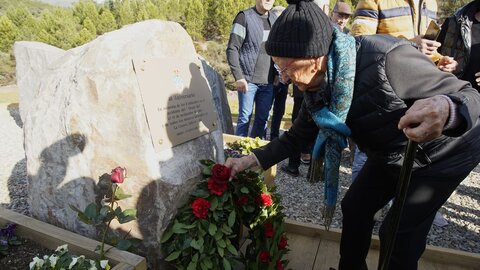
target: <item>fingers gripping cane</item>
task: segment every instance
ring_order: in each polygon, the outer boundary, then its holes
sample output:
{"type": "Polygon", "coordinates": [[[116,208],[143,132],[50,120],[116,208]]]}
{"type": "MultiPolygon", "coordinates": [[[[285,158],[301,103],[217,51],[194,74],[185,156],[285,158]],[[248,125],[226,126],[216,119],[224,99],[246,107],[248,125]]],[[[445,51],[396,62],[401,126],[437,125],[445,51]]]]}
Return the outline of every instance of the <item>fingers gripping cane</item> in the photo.
{"type": "Polygon", "coordinates": [[[404,203],[406,199],[407,192],[411,176],[413,164],[417,147],[417,143],[411,140],[409,140],[407,144],[405,152],[404,159],[400,172],[400,176],[397,185],[395,197],[391,212],[390,223],[389,221],[385,245],[386,245],[385,252],[380,259],[381,267],[378,269],[383,270],[388,270],[390,260],[394,247],[396,236],[400,221],[400,219],[403,209],[404,203]]]}

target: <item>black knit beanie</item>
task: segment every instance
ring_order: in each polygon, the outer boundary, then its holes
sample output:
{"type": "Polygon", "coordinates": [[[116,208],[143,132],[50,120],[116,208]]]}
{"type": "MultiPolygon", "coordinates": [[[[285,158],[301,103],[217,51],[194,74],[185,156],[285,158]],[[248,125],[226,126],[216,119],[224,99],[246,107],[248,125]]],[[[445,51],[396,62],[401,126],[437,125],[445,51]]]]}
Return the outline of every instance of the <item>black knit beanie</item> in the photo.
{"type": "Polygon", "coordinates": [[[327,54],[332,40],[333,27],[327,15],[311,0],[287,0],[288,6],[277,19],[272,28],[269,34],[268,40],[265,44],[266,52],[271,56],[297,58],[306,58],[323,56],[327,54]]]}

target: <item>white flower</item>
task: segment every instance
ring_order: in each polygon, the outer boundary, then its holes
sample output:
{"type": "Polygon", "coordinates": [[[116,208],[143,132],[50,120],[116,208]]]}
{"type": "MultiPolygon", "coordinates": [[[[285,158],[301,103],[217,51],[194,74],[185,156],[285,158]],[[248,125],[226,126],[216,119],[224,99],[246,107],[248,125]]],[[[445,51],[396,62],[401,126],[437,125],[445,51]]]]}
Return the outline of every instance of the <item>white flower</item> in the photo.
{"type": "Polygon", "coordinates": [[[95,261],[93,260],[88,260],[90,261],[90,265],[91,265],[89,269],[87,270],[99,270],[96,268],[95,261]]]}
{"type": "Polygon", "coordinates": [[[58,256],[56,254],[52,254],[49,259],[51,267],[54,268],[58,260],[58,256]]]}
{"type": "Polygon", "coordinates": [[[68,250],[68,244],[64,244],[66,245],[58,246],[57,249],[54,251],[58,252],[65,251],[63,250],[68,250]]]}
{"type": "Polygon", "coordinates": [[[29,265],[30,269],[36,269],[36,266],[40,268],[41,267],[43,266],[44,262],[45,261],[37,257],[34,257],[32,263],[31,261],[29,265]]]}
{"type": "Polygon", "coordinates": [[[104,269],[105,269],[108,264],[108,260],[101,260],[100,263],[101,268],[104,269]]]}
{"type": "Polygon", "coordinates": [[[74,257],[73,256],[72,261],[69,266],[68,269],[72,269],[75,264],[77,263],[78,259],[78,257],[74,257]]]}

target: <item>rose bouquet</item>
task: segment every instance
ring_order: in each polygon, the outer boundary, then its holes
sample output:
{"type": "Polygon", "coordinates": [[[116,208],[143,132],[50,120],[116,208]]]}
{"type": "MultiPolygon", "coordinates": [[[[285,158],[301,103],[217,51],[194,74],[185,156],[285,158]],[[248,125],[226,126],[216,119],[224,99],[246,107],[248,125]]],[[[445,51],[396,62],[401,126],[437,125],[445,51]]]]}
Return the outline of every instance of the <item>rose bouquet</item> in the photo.
{"type": "Polygon", "coordinates": [[[287,240],[284,234],[283,221],[279,197],[273,193],[273,189],[267,187],[258,173],[251,171],[246,171],[238,174],[233,180],[229,182],[230,172],[228,168],[208,160],[201,160],[202,170],[205,179],[198,184],[198,188],[193,192],[187,204],[179,210],[177,215],[162,237],[162,248],[166,255],[165,260],[171,262],[179,269],[231,269],[233,265],[243,263],[249,269],[283,269],[287,262],[282,260],[282,256],[287,252],[287,240]],[[247,226],[250,230],[249,236],[250,240],[245,254],[240,254],[238,245],[239,241],[238,233],[241,225],[247,226]]]}

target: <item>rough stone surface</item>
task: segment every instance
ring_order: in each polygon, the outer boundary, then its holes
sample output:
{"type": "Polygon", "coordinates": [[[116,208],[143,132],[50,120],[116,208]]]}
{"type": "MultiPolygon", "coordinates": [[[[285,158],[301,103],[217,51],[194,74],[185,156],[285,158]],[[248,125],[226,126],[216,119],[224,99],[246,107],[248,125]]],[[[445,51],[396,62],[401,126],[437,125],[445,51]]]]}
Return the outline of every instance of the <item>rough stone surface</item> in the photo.
{"type": "MultiPolygon", "coordinates": [[[[96,233],[89,227],[78,221],[75,214],[68,206],[73,204],[83,210],[91,201],[99,200],[98,178],[117,166],[127,167],[129,178],[121,185],[125,192],[134,196],[121,203],[122,208],[137,208],[138,221],[119,226],[119,230],[130,231],[132,235],[144,239],[143,244],[151,250],[158,245],[162,233],[177,209],[184,201],[200,177],[200,171],[196,161],[207,158],[223,161],[222,130],[218,130],[167,150],[158,152],[154,150],[137,80],[132,68],[132,59],[171,57],[197,57],[191,38],[178,23],[151,20],[138,23],[104,35],[85,45],[66,51],[55,62],[48,64],[48,72],[34,73],[40,77],[19,73],[19,78],[29,78],[42,83],[20,84],[20,92],[37,93],[34,99],[29,101],[28,110],[24,118],[25,152],[27,163],[29,210],[34,217],[85,235],[92,236],[96,233]]],[[[28,62],[28,44],[24,44],[24,50],[18,55],[19,61],[28,62]]]]}
{"type": "Polygon", "coordinates": [[[61,56],[66,52],[64,50],[41,42],[29,42],[21,41],[14,44],[14,54],[16,58],[16,71],[17,85],[22,91],[19,92],[20,104],[20,115],[22,120],[24,120],[29,107],[35,96],[36,96],[42,82],[43,73],[49,73],[49,67],[61,56]]]}
{"type": "Polygon", "coordinates": [[[220,121],[223,132],[230,134],[234,134],[230,108],[228,104],[227,94],[224,81],[222,77],[216,70],[211,67],[205,59],[201,58],[203,68],[211,89],[218,89],[218,91],[212,91],[212,94],[216,110],[220,117],[220,121]]]}

